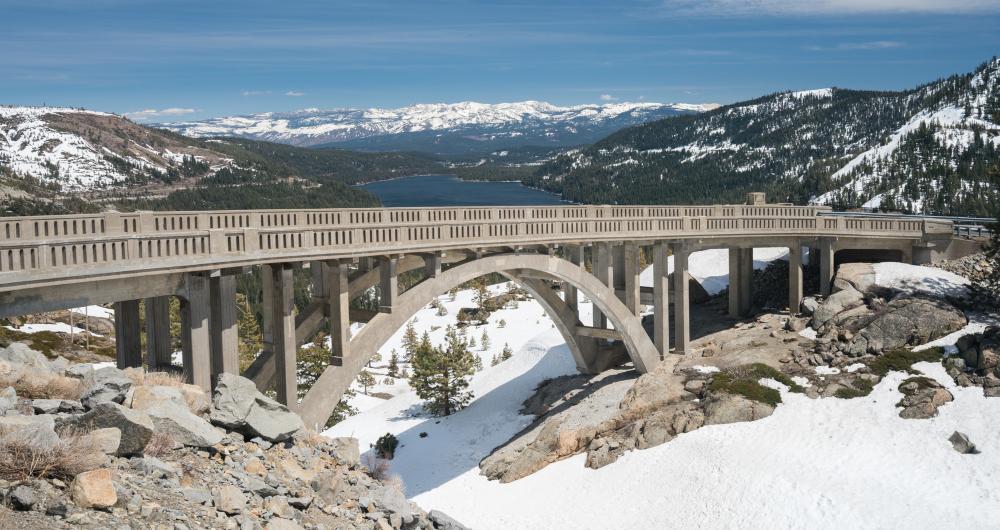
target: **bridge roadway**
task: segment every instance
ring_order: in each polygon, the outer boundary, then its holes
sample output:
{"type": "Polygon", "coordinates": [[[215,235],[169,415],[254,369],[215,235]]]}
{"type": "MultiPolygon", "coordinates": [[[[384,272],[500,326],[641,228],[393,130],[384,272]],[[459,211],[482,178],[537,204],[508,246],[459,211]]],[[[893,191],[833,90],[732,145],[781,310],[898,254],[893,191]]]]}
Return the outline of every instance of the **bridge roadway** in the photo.
{"type": "Polygon", "coordinates": [[[688,256],[698,249],[729,248],[730,314],[737,317],[749,313],[753,247],[789,248],[789,310],[797,312],[802,295],[803,247],[819,258],[822,292],[829,293],[838,251],[862,251],[918,263],[969,252],[949,220],[890,216],[831,216],[825,207],[764,203],[763,194],[751,193],[746,204],[698,206],[583,206],[151,212],[0,218],[0,318],[103,303],[115,303],[117,362],[122,367],[142,365],[140,301],[145,301],[146,365],[151,369],[168,369],[171,357],[169,296],[181,300],[183,370],[188,380],[209,389],[216,373],[239,371],[235,278],[253,266],[262,267],[264,311],[264,351],[245,373],[263,389],[274,386],[279,399],[300,412],[309,426],[323,426],[343,393],[376,350],[418,310],[444,291],[486,273],[501,273],[533,293],[563,335],[581,371],[592,373],[629,359],[640,373],[689,350],[690,337],[688,256]],[[295,365],[296,349],[326,327],[332,338],[330,366],[299,402],[295,365]],[[293,303],[293,269],[309,268],[313,279],[312,302],[297,315],[293,303]],[[639,254],[647,246],[653,258],[654,288],[639,287],[639,254]],[[378,286],[378,312],[353,309],[350,302],[373,286],[378,286]],[[591,323],[580,322],[577,307],[581,292],[597,306],[591,323]],[[421,269],[423,280],[401,293],[398,274],[421,269]],[[653,336],[644,331],[640,315],[644,305],[653,307],[653,336]],[[667,255],[673,255],[676,274],[667,277],[667,255]],[[352,337],[350,331],[352,321],[367,323],[352,337]],[[561,285],[562,297],[552,288],[561,285]]]}

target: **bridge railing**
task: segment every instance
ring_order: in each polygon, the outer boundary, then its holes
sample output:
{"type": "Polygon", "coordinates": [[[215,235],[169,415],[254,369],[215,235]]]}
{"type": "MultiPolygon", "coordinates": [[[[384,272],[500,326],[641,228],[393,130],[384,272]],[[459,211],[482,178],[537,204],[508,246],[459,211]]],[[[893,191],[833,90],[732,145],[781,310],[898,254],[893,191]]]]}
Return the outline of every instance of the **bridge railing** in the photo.
{"type": "Polygon", "coordinates": [[[94,215],[0,218],[0,285],[8,273],[116,265],[130,266],[155,265],[182,259],[194,263],[212,263],[278,256],[318,255],[356,255],[433,250],[437,248],[507,246],[526,244],[716,236],[838,235],[868,237],[920,238],[929,234],[951,234],[950,222],[892,217],[850,217],[817,215],[826,208],[782,205],[723,205],[719,206],[572,206],[544,207],[434,208],[111,213],[94,215]]]}

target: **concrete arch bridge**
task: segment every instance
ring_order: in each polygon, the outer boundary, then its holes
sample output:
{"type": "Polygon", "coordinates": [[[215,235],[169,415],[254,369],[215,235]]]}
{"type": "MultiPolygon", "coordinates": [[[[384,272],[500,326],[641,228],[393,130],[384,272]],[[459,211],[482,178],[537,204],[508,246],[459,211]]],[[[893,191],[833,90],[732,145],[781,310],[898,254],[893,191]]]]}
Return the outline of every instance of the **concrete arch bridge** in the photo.
{"type": "Polygon", "coordinates": [[[620,361],[622,349],[640,373],[690,348],[689,255],[710,248],[729,248],[730,315],[740,316],[749,312],[753,247],[788,247],[790,268],[788,308],[796,312],[802,297],[803,248],[810,248],[819,259],[822,291],[828,294],[837,260],[867,256],[923,263],[976,251],[980,242],[956,235],[953,221],[888,215],[831,215],[826,207],[768,204],[755,192],[746,204],[675,206],[584,206],[151,212],[0,218],[0,318],[103,303],[115,303],[117,363],[122,367],[145,364],[154,370],[171,364],[169,297],[180,298],[184,374],[189,381],[210,389],[215,374],[239,371],[235,277],[255,265],[263,269],[264,351],[246,372],[262,389],[274,387],[279,399],[300,412],[309,426],[323,426],[342,395],[373,353],[420,308],[451,288],[488,273],[501,273],[534,294],[565,338],[581,372],[598,372],[620,361]],[[296,350],[326,326],[332,337],[329,365],[311,389],[297,401],[296,350]],[[309,268],[313,279],[312,302],[296,315],[293,303],[293,270],[309,268]],[[378,312],[351,309],[351,300],[378,285],[378,312]],[[641,248],[653,254],[653,287],[639,286],[641,248]],[[591,322],[581,322],[577,307],[581,292],[596,306],[591,322]],[[401,292],[399,274],[416,270],[422,281],[401,292]],[[653,307],[653,331],[646,332],[639,316],[643,305],[653,307]],[[144,300],[146,349],[141,348],[140,300],[144,300]],[[352,321],[366,323],[353,337],[349,331],[352,321]],[[668,254],[673,256],[675,274],[667,276],[668,254]]]}

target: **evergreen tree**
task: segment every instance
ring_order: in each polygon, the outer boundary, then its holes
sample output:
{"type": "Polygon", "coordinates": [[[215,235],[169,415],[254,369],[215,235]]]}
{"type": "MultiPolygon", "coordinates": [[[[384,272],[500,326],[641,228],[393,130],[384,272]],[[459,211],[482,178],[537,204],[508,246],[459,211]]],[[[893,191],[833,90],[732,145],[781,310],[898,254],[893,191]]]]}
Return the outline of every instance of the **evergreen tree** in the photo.
{"type": "Polygon", "coordinates": [[[381,356],[380,352],[376,351],[369,359],[367,363],[368,367],[372,368],[374,367],[374,363],[379,362],[382,360],[382,356],[381,356]]]}
{"type": "Polygon", "coordinates": [[[401,343],[407,359],[412,359],[415,351],[419,343],[419,340],[412,322],[407,324],[401,343]]]}
{"type": "Polygon", "coordinates": [[[511,358],[513,354],[513,352],[509,345],[510,344],[505,343],[500,356],[500,361],[505,361],[511,358]]]}
{"type": "Polygon", "coordinates": [[[263,338],[259,324],[246,295],[242,293],[236,293],[236,303],[238,318],[238,329],[239,341],[238,345],[239,361],[241,373],[247,369],[262,351],[263,345],[263,338]]]}
{"type": "Polygon", "coordinates": [[[412,374],[410,378],[410,384],[420,398],[426,400],[425,407],[431,413],[437,415],[449,415],[466,405],[472,399],[472,393],[467,390],[469,384],[467,378],[474,373],[474,357],[468,350],[466,342],[460,338],[453,328],[446,332],[446,342],[443,348],[432,346],[428,335],[425,333],[414,353],[412,360],[412,374]]]}
{"type": "Polygon", "coordinates": [[[387,375],[393,378],[399,377],[399,362],[398,353],[394,347],[391,351],[390,356],[387,375]]]}
{"type": "Polygon", "coordinates": [[[366,370],[362,370],[358,377],[357,381],[363,388],[363,393],[368,396],[368,391],[369,387],[374,386],[377,382],[374,376],[370,372],[366,370]]]}
{"type": "Polygon", "coordinates": [[[481,336],[480,345],[483,351],[489,349],[490,345],[490,340],[488,332],[485,328],[481,336]]]}
{"type": "Polygon", "coordinates": [[[497,355],[493,355],[491,359],[491,366],[497,366],[499,363],[500,362],[498,357],[497,355]]]}

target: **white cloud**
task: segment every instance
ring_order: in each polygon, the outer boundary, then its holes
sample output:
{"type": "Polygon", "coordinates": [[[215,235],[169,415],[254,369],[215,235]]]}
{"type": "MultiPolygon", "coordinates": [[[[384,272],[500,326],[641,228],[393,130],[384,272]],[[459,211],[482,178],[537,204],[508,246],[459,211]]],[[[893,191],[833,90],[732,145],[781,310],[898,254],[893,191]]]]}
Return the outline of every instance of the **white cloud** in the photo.
{"type": "Polygon", "coordinates": [[[125,113],[125,116],[131,119],[140,121],[160,117],[168,117],[179,116],[198,112],[198,109],[171,107],[173,108],[155,109],[146,109],[139,111],[125,113]]]}
{"type": "Polygon", "coordinates": [[[600,96],[600,100],[603,101],[608,102],[615,101],[619,98],[613,96],[610,94],[603,94],[601,95],[600,96]]]}
{"type": "Polygon", "coordinates": [[[798,0],[663,0],[663,6],[670,11],[689,14],[745,15],[827,15],[869,13],[971,13],[1000,11],[1000,0],[798,0]]]}
{"type": "Polygon", "coordinates": [[[304,92],[291,90],[285,93],[285,96],[294,97],[299,97],[307,95],[304,92]]]}
{"type": "Polygon", "coordinates": [[[269,90],[247,90],[242,92],[242,95],[245,97],[268,95],[273,92],[269,90]]]}
{"type": "Polygon", "coordinates": [[[886,41],[881,41],[860,42],[850,43],[842,43],[832,46],[808,46],[804,47],[805,50],[814,51],[835,51],[882,50],[900,48],[904,47],[906,43],[895,41],[886,41]]]}

